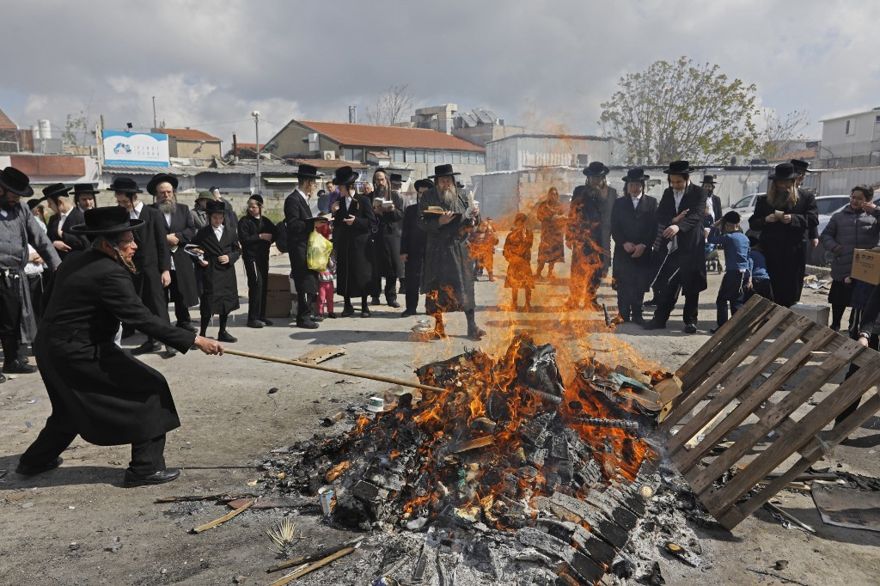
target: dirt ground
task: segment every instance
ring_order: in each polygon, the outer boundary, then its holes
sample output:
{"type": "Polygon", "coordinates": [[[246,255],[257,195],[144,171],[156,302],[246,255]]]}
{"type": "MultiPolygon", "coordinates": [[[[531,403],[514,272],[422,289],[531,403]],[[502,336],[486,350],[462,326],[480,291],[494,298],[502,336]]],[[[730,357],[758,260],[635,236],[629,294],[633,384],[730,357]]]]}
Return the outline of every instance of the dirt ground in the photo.
{"type": "MultiPolygon", "coordinates": [[[[198,535],[188,533],[190,528],[223,515],[228,510],[212,503],[153,504],[159,496],[246,492],[261,473],[255,468],[272,450],[327,430],[319,426],[322,417],[388,389],[389,385],[231,356],[208,357],[196,352],[166,360],[154,355],[144,359],[168,377],[183,424],[168,436],[166,453],[167,464],[185,469],[178,481],[164,486],[124,489],[120,485],[129,454],[126,447],[96,447],[78,439],[65,454],[62,468],[27,480],[13,473],[19,455],[38,434],[51,407],[38,375],[19,376],[0,386],[0,584],[255,584],[271,582],[264,570],[277,562],[265,532],[280,515],[277,511],[248,511],[223,526],[198,535]]],[[[880,573],[880,534],[823,526],[809,496],[784,491],[780,497],[782,507],[818,529],[816,536],[784,527],[763,511],[746,520],[732,532],[697,530],[703,550],[702,567],[695,569],[657,554],[667,584],[782,584],[781,579],[760,575],[750,570],[771,571],[801,584],[846,585],[873,584],[880,573]],[[788,560],[785,570],[773,570],[776,560],[788,560]]],[[[232,326],[239,350],[292,358],[323,345],[344,345],[348,354],[326,364],[414,380],[413,368],[426,362],[454,355],[473,344],[464,338],[465,325],[461,313],[451,318],[449,342],[421,343],[410,341],[410,330],[418,318],[399,318],[400,310],[377,306],[371,319],[350,318],[325,321],[319,331],[300,330],[277,318],[273,327],[261,330],[245,329],[244,300],[232,326]]],[[[533,299],[538,311],[526,317],[535,336],[567,344],[573,356],[591,349],[605,362],[628,361],[637,354],[672,371],[706,340],[714,319],[714,297],[720,278],[711,276],[709,291],[702,295],[700,334],[688,336],[679,331],[680,312],[674,313],[668,331],[647,333],[629,323],[619,327],[612,341],[602,331],[602,315],[584,313],[572,330],[562,327],[555,311],[566,295],[564,267],[557,282],[540,284],[533,299]],[[618,341],[629,343],[634,351],[623,350],[618,341]]],[[[875,477],[880,476],[877,448],[880,443],[880,426],[876,417],[857,433],[856,446],[840,446],[823,465],[875,477]]],[[[492,335],[485,345],[504,337],[512,326],[524,326],[499,309],[499,294],[507,302],[501,279],[496,283],[478,282],[478,320],[492,335]]],[[[305,536],[303,551],[340,542],[347,537],[305,515],[296,518],[305,536]]],[[[273,257],[273,273],[288,271],[285,257],[273,257]]],[[[823,292],[808,292],[804,301],[823,303],[823,292]]],[[[601,301],[614,305],[613,291],[603,286],[601,301]]],[[[360,550],[350,558],[369,556],[374,552],[360,550]]],[[[319,572],[308,583],[321,583],[319,572]]],[[[503,260],[496,260],[503,278],[503,260]]],[[[140,344],[138,336],[126,345],[140,344]]]]}

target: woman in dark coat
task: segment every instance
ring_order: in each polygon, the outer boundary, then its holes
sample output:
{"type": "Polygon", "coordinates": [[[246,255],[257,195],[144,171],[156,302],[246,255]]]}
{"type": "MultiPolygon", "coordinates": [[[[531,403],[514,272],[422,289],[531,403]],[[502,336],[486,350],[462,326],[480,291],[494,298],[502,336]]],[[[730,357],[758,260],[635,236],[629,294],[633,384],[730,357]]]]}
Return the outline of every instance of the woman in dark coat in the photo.
{"type": "Polygon", "coordinates": [[[212,315],[219,314],[219,331],[217,339],[224,342],[234,343],[238,340],[227,332],[228,314],[239,308],[238,291],[234,265],[241,255],[241,251],[235,230],[225,225],[226,209],[222,201],[212,201],[207,204],[209,224],[198,231],[192,242],[203,250],[204,260],[199,261],[204,270],[203,293],[200,306],[201,322],[200,336],[205,336],[212,315]]]}
{"type": "Polygon", "coordinates": [[[166,432],[177,428],[180,423],[167,381],[160,373],[115,344],[114,339],[122,321],[184,353],[194,345],[207,354],[222,353],[222,346],[184,329],[172,326],[146,308],[136,292],[131,277],[135,246],[132,231],[144,226],[141,220],[130,220],[127,210],[116,206],[85,211],[85,224],[70,229],[79,233],[91,235],[95,240],[91,248],[67,259],[55,275],[54,290],[39,327],[34,346],[38,366],[52,404],[52,412],[39,436],[22,456],[17,471],[24,475],[33,475],[57,467],[61,462],[60,454],[79,434],[88,442],[99,445],[132,444],[132,458],[124,479],[125,487],[174,481],[180,470],[166,469],[163,453],[166,432]]]}
{"type": "Polygon", "coordinates": [[[657,231],[657,200],[645,194],[645,183],[649,176],[640,168],[632,168],[623,179],[625,184],[625,194],[614,202],[611,218],[611,233],[615,244],[613,260],[613,279],[617,293],[619,317],[625,322],[631,321],[640,325],[644,323],[642,314],[644,294],[648,290],[653,279],[651,252],[657,231]]]}
{"type": "Polygon", "coordinates": [[[794,185],[796,174],[791,163],[784,163],[776,166],[771,176],[766,195],[758,198],[754,212],[749,221],[751,230],[759,231],[761,248],[764,253],[776,303],[789,308],[796,303],[800,295],[800,276],[806,262],[804,248],[809,229],[818,225],[818,213],[814,196],[798,190],[794,185]]]}
{"type": "Polygon", "coordinates": [[[558,190],[551,186],[546,198],[537,205],[535,210],[536,216],[541,225],[541,230],[537,263],[537,278],[542,278],[542,274],[545,264],[549,264],[547,278],[552,279],[554,275],[554,265],[558,262],[564,262],[564,236],[563,227],[566,220],[566,216],[559,198],[558,190]]]}
{"type": "Polygon", "coordinates": [[[337,279],[336,292],[344,297],[344,307],[342,317],[354,315],[351,297],[361,297],[361,317],[368,317],[372,314],[366,301],[373,275],[373,259],[368,245],[372,227],[376,222],[371,203],[367,197],[357,194],[354,186],[359,175],[347,166],[337,169],[333,183],[339,186],[340,197],[331,208],[333,215],[333,231],[337,265],[337,279]]]}
{"type": "Polygon", "coordinates": [[[248,317],[247,326],[253,328],[261,328],[272,323],[265,318],[269,269],[269,250],[274,239],[275,227],[271,220],[262,215],[263,199],[261,195],[255,194],[248,199],[247,214],[238,221],[238,234],[241,245],[242,255],[248,283],[248,317]]]}

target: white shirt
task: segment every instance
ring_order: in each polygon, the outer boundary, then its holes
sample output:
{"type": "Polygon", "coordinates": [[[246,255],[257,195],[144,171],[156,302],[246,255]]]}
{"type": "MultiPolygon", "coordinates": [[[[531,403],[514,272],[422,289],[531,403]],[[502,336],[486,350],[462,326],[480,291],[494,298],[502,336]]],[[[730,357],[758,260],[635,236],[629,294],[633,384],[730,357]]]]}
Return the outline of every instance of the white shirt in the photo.
{"type": "Polygon", "coordinates": [[[60,214],[60,217],[58,226],[58,230],[61,231],[62,230],[67,218],[70,211],[60,214]]]}
{"type": "Polygon", "coordinates": [[[637,209],[638,206],[642,197],[641,193],[639,196],[635,197],[631,197],[632,204],[634,209],[637,209]]]}
{"type": "Polygon", "coordinates": [[[133,207],[130,213],[130,219],[138,219],[142,211],[144,205],[142,201],[138,201],[133,207]]]}
{"type": "Polygon", "coordinates": [[[165,216],[167,226],[170,228],[171,224],[171,218],[172,214],[170,213],[164,213],[164,218],[165,216]]]}
{"type": "Polygon", "coordinates": [[[221,225],[215,228],[213,228],[214,233],[218,241],[218,243],[221,239],[224,232],[224,225],[221,224],[221,225]]]}
{"type": "Polygon", "coordinates": [[[307,195],[297,188],[296,190],[302,197],[307,204],[309,203],[309,199],[307,195]]]}
{"type": "Polygon", "coordinates": [[[352,196],[346,196],[345,198],[346,210],[348,210],[351,206],[352,200],[353,200],[352,196]]]}
{"type": "Polygon", "coordinates": [[[677,215],[680,205],[685,193],[684,189],[683,191],[679,192],[677,191],[673,191],[674,200],[675,204],[675,210],[677,215]]]}

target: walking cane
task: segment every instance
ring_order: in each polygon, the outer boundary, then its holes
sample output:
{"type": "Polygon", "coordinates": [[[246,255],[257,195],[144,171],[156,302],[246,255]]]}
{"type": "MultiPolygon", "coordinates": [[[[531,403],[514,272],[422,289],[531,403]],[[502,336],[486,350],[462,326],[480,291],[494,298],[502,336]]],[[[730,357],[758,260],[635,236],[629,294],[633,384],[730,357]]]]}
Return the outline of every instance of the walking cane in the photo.
{"type": "Polygon", "coordinates": [[[447,389],[380,375],[376,375],[312,364],[300,361],[240,351],[224,348],[224,354],[228,354],[238,356],[260,360],[295,366],[337,374],[367,379],[375,381],[388,383],[435,393],[447,392],[447,389]]]}

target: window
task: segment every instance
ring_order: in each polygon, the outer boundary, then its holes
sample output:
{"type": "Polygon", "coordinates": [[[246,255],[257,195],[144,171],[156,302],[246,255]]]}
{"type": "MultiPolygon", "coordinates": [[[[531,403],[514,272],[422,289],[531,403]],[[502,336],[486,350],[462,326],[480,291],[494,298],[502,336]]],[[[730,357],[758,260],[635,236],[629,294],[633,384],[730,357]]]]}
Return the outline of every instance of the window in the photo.
{"type": "Polygon", "coordinates": [[[418,150],[420,151],[416,151],[416,162],[421,163],[425,163],[426,161],[426,157],[425,159],[426,153],[422,150],[418,150]]]}
{"type": "Polygon", "coordinates": [[[392,161],[397,162],[404,162],[404,151],[401,149],[391,149],[390,155],[392,159],[392,161]]]}
{"type": "Polygon", "coordinates": [[[853,122],[855,121],[852,120],[847,120],[845,124],[845,135],[850,136],[855,134],[855,126],[853,122]]]}
{"type": "Polygon", "coordinates": [[[455,164],[460,164],[461,162],[461,152],[459,151],[454,151],[452,154],[452,163],[455,164]]]}
{"type": "Polygon", "coordinates": [[[434,163],[435,161],[435,151],[426,151],[426,162],[429,163],[434,163]]]}
{"type": "Polygon", "coordinates": [[[359,162],[363,162],[363,149],[358,149],[344,148],[343,151],[343,159],[350,161],[359,162]]]}
{"type": "Polygon", "coordinates": [[[411,150],[407,150],[405,153],[405,162],[415,162],[416,160],[415,151],[411,150]]]}

